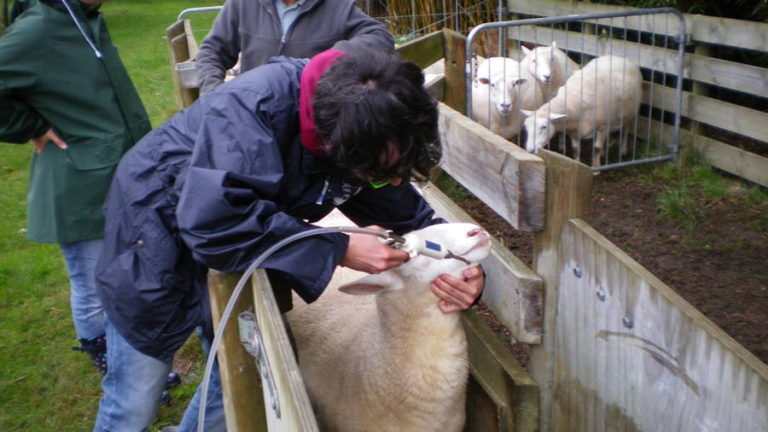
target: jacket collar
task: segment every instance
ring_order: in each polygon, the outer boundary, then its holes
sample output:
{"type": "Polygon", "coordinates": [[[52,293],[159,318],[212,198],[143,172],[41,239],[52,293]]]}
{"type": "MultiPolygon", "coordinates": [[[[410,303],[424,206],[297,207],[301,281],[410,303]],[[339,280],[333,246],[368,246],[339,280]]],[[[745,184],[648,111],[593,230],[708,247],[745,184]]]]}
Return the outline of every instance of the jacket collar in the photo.
{"type": "Polygon", "coordinates": [[[314,56],[303,70],[301,74],[299,96],[299,111],[300,137],[302,145],[310,152],[317,157],[322,158],[326,157],[327,153],[321,140],[317,135],[316,132],[312,102],[317,86],[317,82],[325,71],[340,57],[346,52],[330,49],[314,56]]]}

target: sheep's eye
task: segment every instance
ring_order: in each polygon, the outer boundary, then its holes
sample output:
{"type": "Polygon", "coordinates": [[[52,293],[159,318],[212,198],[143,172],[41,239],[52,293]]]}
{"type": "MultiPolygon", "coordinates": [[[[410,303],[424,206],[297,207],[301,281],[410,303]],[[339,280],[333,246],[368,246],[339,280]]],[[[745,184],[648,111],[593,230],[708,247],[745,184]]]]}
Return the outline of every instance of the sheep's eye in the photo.
{"type": "Polygon", "coordinates": [[[546,130],[547,128],[547,126],[546,125],[543,125],[539,126],[539,129],[542,130],[546,130]]]}

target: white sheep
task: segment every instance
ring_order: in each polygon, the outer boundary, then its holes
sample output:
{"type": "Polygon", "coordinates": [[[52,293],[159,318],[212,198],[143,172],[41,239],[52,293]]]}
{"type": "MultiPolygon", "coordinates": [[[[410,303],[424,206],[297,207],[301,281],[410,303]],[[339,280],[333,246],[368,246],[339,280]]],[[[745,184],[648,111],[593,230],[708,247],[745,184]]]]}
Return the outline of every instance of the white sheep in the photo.
{"type": "Polygon", "coordinates": [[[579,69],[579,65],[568,57],[568,55],[558,48],[554,40],[550,46],[543,46],[530,49],[521,45],[524,56],[521,62],[522,68],[528,73],[535,78],[543,93],[544,101],[547,101],[554,97],[560,87],[562,87],[570,76],[579,69]]]}
{"type": "MultiPolygon", "coordinates": [[[[436,259],[417,255],[400,267],[379,274],[367,275],[344,268],[338,268],[331,283],[317,302],[307,305],[294,295],[294,309],[286,314],[296,342],[300,369],[321,428],[330,431],[452,432],[462,430],[465,420],[465,397],[468,374],[468,358],[466,341],[459,313],[444,314],[437,308],[438,298],[430,292],[430,282],[444,273],[459,277],[470,264],[454,259],[436,259]]],[[[489,254],[490,241],[487,233],[475,225],[462,223],[433,225],[410,234],[438,243],[475,265],[489,254]]]]}
{"type": "Polygon", "coordinates": [[[495,133],[507,139],[511,139],[520,132],[525,116],[521,114],[520,109],[534,110],[543,103],[543,95],[533,77],[523,70],[519,62],[513,59],[505,57],[490,57],[479,62],[475,82],[472,86],[472,116],[475,121],[487,127],[495,133]]]}
{"type": "Polygon", "coordinates": [[[523,123],[527,132],[526,150],[535,153],[548,144],[551,138],[558,132],[565,132],[571,141],[575,159],[580,160],[580,139],[594,137],[594,152],[592,166],[599,167],[604,145],[609,133],[622,129],[621,152],[625,154],[631,122],[637,117],[642,97],[642,76],[639,67],[626,58],[613,56],[602,56],[591,61],[582,69],[573,74],[550,102],[546,103],[534,112],[526,111],[527,117],[523,123]]]}

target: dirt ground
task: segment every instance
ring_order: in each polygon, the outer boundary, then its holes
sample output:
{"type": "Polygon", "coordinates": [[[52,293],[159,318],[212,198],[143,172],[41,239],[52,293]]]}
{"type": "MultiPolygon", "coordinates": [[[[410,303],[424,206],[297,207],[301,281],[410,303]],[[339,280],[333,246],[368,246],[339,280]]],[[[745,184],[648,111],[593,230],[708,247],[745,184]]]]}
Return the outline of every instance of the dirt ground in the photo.
{"type": "MultiPolygon", "coordinates": [[[[695,230],[689,231],[659,217],[660,207],[656,199],[665,182],[660,179],[640,181],[638,171],[629,169],[604,173],[594,178],[592,195],[593,211],[591,225],[668,285],[732,337],[764,362],[768,362],[768,203],[750,204],[743,201],[725,199],[720,202],[701,202],[705,214],[695,230]]],[[[533,234],[515,231],[491,211],[474,203],[468,203],[463,207],[526,263],[531,264],[533,234]]],[[[503,341],[509,342],[513,352],[523,364],[527,362],[527,346],[516,344],[507,330],[495,323],[481,306],[480,310],[503,341]]]]}

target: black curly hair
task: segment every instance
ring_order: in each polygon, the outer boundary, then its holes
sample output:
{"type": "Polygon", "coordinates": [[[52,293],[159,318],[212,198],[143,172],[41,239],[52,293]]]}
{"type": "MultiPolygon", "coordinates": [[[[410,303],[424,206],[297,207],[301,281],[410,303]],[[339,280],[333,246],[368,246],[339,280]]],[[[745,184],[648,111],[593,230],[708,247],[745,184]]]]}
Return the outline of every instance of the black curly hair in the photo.
{"type": "Polygon", "coordinates": [[[398,178],[409,179],[413,170],[425,179],[431,170],[440,160],[441,150],[437,126],[438,119],[437,102],[424,90],[424,75],[416,64],[401,59],[398,55],[375,50],[348,52],[336,61],[322,76],[318,82],[313,101],[316,130],[319,137],[330,144],[330,156],[337,168],[345,171],[354,178],[382,181],[398,178]],[[396,145],[400,156],[396,163],[391,163],[386,156],[390,145],[396,145]]]}

